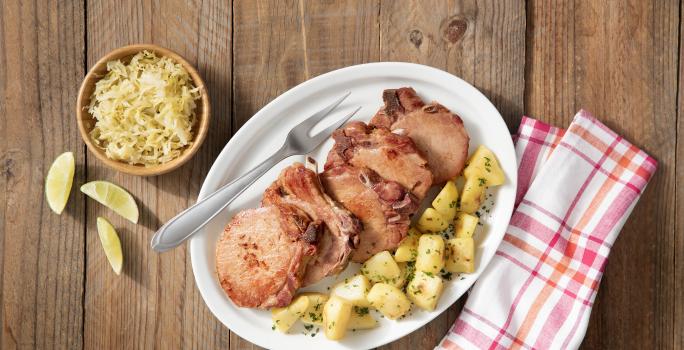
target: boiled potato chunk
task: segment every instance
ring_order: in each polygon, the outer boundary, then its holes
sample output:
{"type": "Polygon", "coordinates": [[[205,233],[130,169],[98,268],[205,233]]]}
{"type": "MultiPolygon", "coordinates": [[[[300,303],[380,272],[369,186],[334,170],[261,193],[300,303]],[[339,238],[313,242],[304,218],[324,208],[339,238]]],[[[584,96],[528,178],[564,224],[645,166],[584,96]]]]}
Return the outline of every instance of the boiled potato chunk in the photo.
{"type": "Polygon", "coordinates": [[[497,159],[491,150],[481,144],[468,160],[468,165],[464,170],[464,176],[467,178],[481,178],[485,180],[486,186],[491,187],[500,185],[505,182],[505,175],[497,159]]]}
{"type": "Polygon", "coordinates": [[[407,268],[407,264],[403,262],[397,263],[400,269],[400,277],[397,279],[395,283],[390,283],[394,286],[401,289],[407,281],[408,273],[407,268]]]}
{"type": "Polygon", "coordinates": [[[406,314],[411,309],[411,302],[399,288],[385,283],[378,283],[373,286],[368,294],[368,299],[371,305],[379,311],[386,317],[394,320],[406,314]]]}
{"type": "Polygon", "coordinates": [[[272,317],[274,328],[286,334],[293,324],[302,316],[309,306],[309,301],[308,297],[304,295],[300,295],[293,300],[287,307],[279,308],[272,308],[272,317]]]}
{"type": "Polygon", "coordinates": [[[418,229],[422,232],[427,233],[437,233],[444,230],[448,228],[448,222],[438,211],[433,208],[427,208],[423,213],[419,219],[416,225],[418,229]]]}
{"type": "Polygon", "coordinates": [[[401,271],[391,254],[387,251],[381,251],[370,258],[362,265],[361,272],[373,283],[377,283],[381,282],[391,284],[393,285],[400,282],[401,275],[401,271]]]}
{"type": "Polygon", "coordinates": [[[465,238],[454,238],[447,241],[447,258],[445,268],[448,271],[454,273],[471,273],[475,271],[474,252],[474,242],[472,238],[469,237],[465,238]]]}
{"type": "Polygon", "coordinates": [[[436,304],[442,293],[443,289],[443,281],[441,277],[420,271],[416,271],[414,276],[407,286],[407,296],[415,305],[425,310],[431,311],[435,309],[436,304]]]}
{"type": "Polygon", "coordinates": [[[445,246],[443,238],[439,235],[430,235],[426,234],[419,237],[418,254],[415,264],[416,270],[434,274],[438,274],[444,266],[445,246]]]}
{"type": "Polygon", "coordinates": [[[309,301],[308,307],[305,311],[301,318],[303,323],[312,324],[319,326],[323,326],[323,307],[329,298],[328,295],[320,293],[302,293],[301,295],[308,297],[309,301]]]}
{"type": "Polygon", "coordinates": [[[378,323],[377,320],[370,315],[368,307],[364,307],[354,306],[352,310],[350,319],[346,329],[358,330],[365,329],[371,329],[377,327],[378,323]]]}
{"type": "Polygon", "coordinates": [[[486,186],[482,180],[482,178],[471,177],[466,179],[460,201],[460,210],[465,213],[472,214],[476,212],[484,201],[486,186]]]}
{"type": "Polygon", "coordinates": [[[417,255],[417,251],[418,241],[421,234],[418,230],[414,228],[410,228],[408,234],[401,242],[399,246],[396,250],[394,254],[394,259],[396,262],[400,262],[415,261],[417,255]]]}
{"type": "Polygon", "coordinates": [[[454,221],[454,231],[455,237],[462,238],[472,237],[479,221],[479,217],[462,212],[458,212],[454,221]]]}
{"type": "Polygon", "coordinates": [[[353,305],[364,306],[369,306],[366,296],[371,287],[368,278],[365,276],[360,274],[346,279],[343,282],[334,287],[331,294],[332,294],[345,300],[353,305]]]}
{"type": "Polygon", "coordinates": [[[448,181],[433,201],[432,205],[435,210],[441,214],[446,221],[452,221],[456,215],[458,200],[458,189],[453,181],[448,181]]]}
{"type": "Polygon", "coordinates": [[[323,310],[323,322],[324,332],[327,338],[333,340],[338,340],[344,338],[351,315],[352,309],[352,305],[343,299],[332,295],[325,304],[323,310]]]}

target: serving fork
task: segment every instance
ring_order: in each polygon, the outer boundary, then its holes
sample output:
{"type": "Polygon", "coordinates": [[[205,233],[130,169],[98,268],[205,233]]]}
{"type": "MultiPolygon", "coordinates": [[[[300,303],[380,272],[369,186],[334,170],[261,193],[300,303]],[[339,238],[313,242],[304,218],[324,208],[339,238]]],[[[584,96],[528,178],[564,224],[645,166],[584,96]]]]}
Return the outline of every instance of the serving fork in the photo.
{"type": "Polygon", "coordinates": [[[330,136],[332,132],[344,124],[362,108],[359,107],[323,130],[312,136],[309,135],[314,127],[334,110],[341,103],[352,93],[348,91],[346,94],[328,106],[312,115],[291,129],[283,145],[270,157],[243,175],[225,185],[177,215],[161,227],[154,235],[151,241],[152,248],[158,252],[163,252],[176,247],[198,232],[265,173],[285,158],[295,155],[304,155],[313,151],[330,136]]]}

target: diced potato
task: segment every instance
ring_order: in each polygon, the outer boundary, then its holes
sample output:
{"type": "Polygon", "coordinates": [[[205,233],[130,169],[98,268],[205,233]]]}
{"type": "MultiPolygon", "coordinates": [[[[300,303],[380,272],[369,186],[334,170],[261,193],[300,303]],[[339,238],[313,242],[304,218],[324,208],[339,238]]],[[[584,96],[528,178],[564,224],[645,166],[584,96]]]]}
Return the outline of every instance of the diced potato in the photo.
{"type": "Polygon", "coordinates": [[[324,332],[327,338],[333,340],[338,340],[344,337],[351,315],[352,309],[352,305],[339,297],[331,296],[325,304],[323,310],[323,322],[324,332]]]}
{"type": "Polygon", "coordinates": [[[500,185],[505,182],[505,175],[495,155],[487,147],[480,145],[470,158],[468,161],[468,165],[464,170],[464,176],[467,178],[481,178],[485,180],[486,186],[491,187],[500,185]]]}
{"type": "Polygon", "coordinates": [[[474,246],[474,242],[472,238],[468,237],[469,238],[454,238],[447,241],[447,256],[445,268],[448,271],[454,273],[471,273],[475,271],[474,246]]]}
{"type": "Polygon", "coordinates": [[[444,266],[445,246],[443,238],[439,235],[425,235],[420,236],[418,248],[418,254],[415,265],[416,270],[435,274],[439,273],[444,266]]]}
{"type": "Polygon", "coordinates": [[[466,179],[460,201],[460,211],[470,214],[476,212],[484,201],[484,197],[486,186],[481,178],[470,177],[472,178],[466,178],[466,179]]]}
{"type": "Polygon", "coordinates": [[[272,308],[272,318],[275,329],[287,334],[288,331],[305,312],[309,305],[309,301],[308,297],[304,295],[300,295],[293,300],[287,307],[277,308],[272,308]]]}
{"type": "Polygon", "coordinates": [[[432,205],[435,210],[441,214],[446,221],[452,221],[456,215],[458,200],[458,189],[453,181],[447,181],[442,189],[433,201],[432,205]]]}
{"type": "Polygon", "coordinates": [[[394,259],[396,262],[400,262],[415,261],[417,254],[418,239],[422,233],[413,227],[409,229],[408,234],[401,242],[399,246],[396,250],[394,254],[394,259]]]}
{"type": "Polygon", "coordinates": [[[407,281],[407,272],[408,274],[406,263],[402,262],[397,263],[398,267],[399,265],[400,273],[400,277],[393,283],[389,283],[396,287],[401,289],[407,281]]]}
{"type": "Polygon", "coordinates": [[[345,300],[353,305],[364,306],[370,306],[366,298],[367,294],[371,287],[370,283],[367,277],[361,274],[346,279],[334,287],[331,294],[335,295],[345,300]]]}
{"type": "Polygon", "coordinates": [[[479,221],[479,217],[462,212],[458,212],[454,221],[454,231],[455,237],[461,238],[472,237],[479,221]]]}
{"type": "Polygon", "coordinates": [[[319,326],[323,326],[323,307],[329,298],[328,295],[320,293],[302,293],[301,295],[307,296],[309,300],[309,304],[307,308],[301,318],[303,323],[312,324],[319,326]]]}
{"type": "Polygon", "coordinates": [[[414,276],[407,286],[407,296],[415,305],[425,310],[431,311],[435,309],[436,304],[442,293],[443,289],[443,281],[441,277],[433,274],[428,274],[421,271],[416,271],[414,276]]]}
{"type": "Polygon", "coordinates": [[[427,233],[437,233],[444,230],[448,228],[448,221],[437,211],[433,208],[427,208],[423,213],[416,224],[417,228],[422,232],[427,233]]]}
{"type": "Polygon", "coordinates": [[[352,310],[350,319],[346,329],[351,330],[371,329],[377,327],[378,323],[376,319],[369,313],[369,307],[364,307],[354,306],[352,310]]]}
{"type": "Polygon", "coordinates": [[[398,282],[401,276],[401,272],[399,267],[388,251],[381,251],[370,258],[362,265],[361,272],[373,283],[383,282],[394,285],[398,282]]]}
{"type": "Polygon", "coordinates": [[[396,319],[406,314],[411,309],[411,302],[400,289],[391,285],[384,283],[376,283],[371,289],[368,295],[368,299],[371,305],[379,311],[386,317],[390,319],[396,319]]]}

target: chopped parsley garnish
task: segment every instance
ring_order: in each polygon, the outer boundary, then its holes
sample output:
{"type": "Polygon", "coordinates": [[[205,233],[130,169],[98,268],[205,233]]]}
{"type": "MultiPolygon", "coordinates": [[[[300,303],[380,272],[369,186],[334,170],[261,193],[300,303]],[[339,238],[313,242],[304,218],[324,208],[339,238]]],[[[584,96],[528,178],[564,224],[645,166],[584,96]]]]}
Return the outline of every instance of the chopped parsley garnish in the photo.
{"type": "Polygon", "coordinates": [[[485,164],[484,164],[486,172],[491,172],[491,159],[488,157],[484,157],[485,161],[485,164]]]}
{"type": "Polygon", "coordinates": [[[367,307],[360,307],[356,306],[355,305],[354,310],[359,316],[363,316],[369,313],[369,308],[367,307]]]}
{"type": "Polygon", "coordinates": [[[319,313],[314,313],[310,312],[308,315],[312,322],[322,321],[322,315],[319,313]]]}
{"type": "Polygon", "coordinates": [[[439,272],[441,273],[441,277],[446,280],[451,280],[452,278],[452,273],[450,272],[448,272],[443,269],[439,272]]]}

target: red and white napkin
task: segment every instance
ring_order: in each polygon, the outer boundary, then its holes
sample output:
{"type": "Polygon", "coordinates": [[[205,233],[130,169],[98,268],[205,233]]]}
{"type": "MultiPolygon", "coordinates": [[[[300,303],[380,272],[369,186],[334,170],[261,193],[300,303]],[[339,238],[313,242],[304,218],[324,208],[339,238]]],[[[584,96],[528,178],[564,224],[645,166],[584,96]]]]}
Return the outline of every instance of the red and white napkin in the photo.
{"type": "Polygon", "coordinates": [[[586,331],[591,310],[611,247],[630,213],[657,167],[655,160],[608,128],[583,109],[576,116],[566,131],[527,117],[523,118],[516,140],[516,151],[519,165],[516,204],[509,226],[497,253],[471,290],[465,306],[457,321],[437,347],[443,349],[578,349],[586,331]]]}

